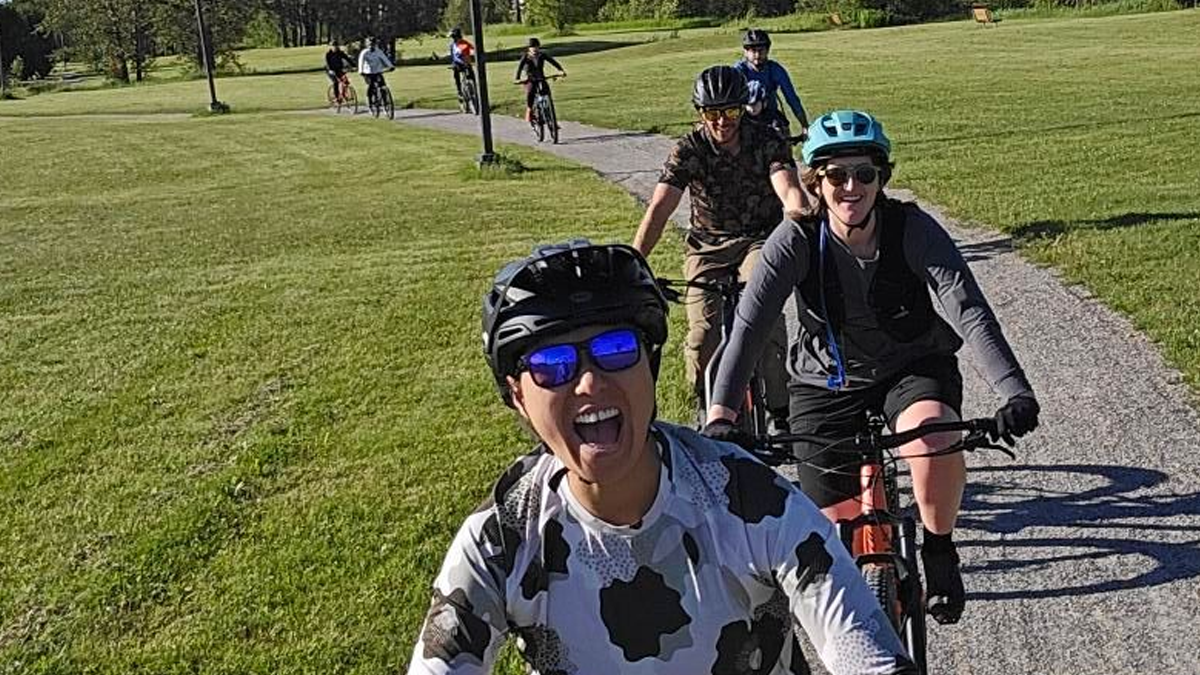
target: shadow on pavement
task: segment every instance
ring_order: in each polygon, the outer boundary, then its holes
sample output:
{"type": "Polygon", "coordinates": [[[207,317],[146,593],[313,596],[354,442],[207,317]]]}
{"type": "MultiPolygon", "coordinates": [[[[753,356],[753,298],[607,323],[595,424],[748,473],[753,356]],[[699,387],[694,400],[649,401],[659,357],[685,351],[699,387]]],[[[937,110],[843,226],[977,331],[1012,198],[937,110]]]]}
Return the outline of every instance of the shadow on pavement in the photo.
{"type": "Polygon", "coordinates": [[[1013,240],[1010,236],[981,242],[961,244],[958,247],[966,262],[970,263],[988,260],[998,255],[1013,252],[1013,240]]]}
{"type": "Polygon", "coordinates": [[[628,131],[630,132],[620,132],[608,134],[603,134],[570,138],[563,138],[562,144],[580,144],[601,143],[616,139],[629,138],[645,138],[654,137],[655,134],[648,132],[628,131]]]}
{"type": "MultiPolygon", "coordinates": [[[[1200,494],[1144,493],[1168,483],[1169,475],[1158,470],[1112,465],[1023,465],[972,469],[972,480],[967,487],[958,527],[1006,535],[999,541],[963,541],[959,546],[997,552],[1005,557],[984,556],[985,562],[964,567],[964,571],[979,576],[1029,572],[1057,565],[1095,561],[1097,568],[1107,559],[1130,555],[1144,561],[1138,564],[1114,560],[1099,573],[1069,575],[1073,579],[1088,579],[1082,584],[1049,588],[974,591],[968,595],[975,600],[1027,599],[1090,595],[1128,589],[1150,587],[1200,576],[1200,494]],[[1072,536],[1045,536],[1040,530],[1029,537],[1021,537],[1028,529],[1067,528],[1076,531],[1072,536]],[[1113,536],[1118,530],[1137,531],[1137,536],[1113,536]],[[1061,491],[1045,487],[1058,481],[1065,486],[1061,491]],[[1024,474],[1037,474],[1037,482],[1022,479],[1024,474]]],[[[977,582],[975,588],[987,587],[977,582]]]]}
{"type": "Polygon", "coordinates": [[[1135,212],[1117,215],[1108,218],[1076,221],[1049,220],[1035,221],[1017,226],[1013,231],[1014,238],[1023,239],[1057,236],[1071,230],[1103,230],[1133,227],[1164,221],[1181,220],[1200,220],[1200,212],[1180,213],[1157,213],[1135,212]]]}

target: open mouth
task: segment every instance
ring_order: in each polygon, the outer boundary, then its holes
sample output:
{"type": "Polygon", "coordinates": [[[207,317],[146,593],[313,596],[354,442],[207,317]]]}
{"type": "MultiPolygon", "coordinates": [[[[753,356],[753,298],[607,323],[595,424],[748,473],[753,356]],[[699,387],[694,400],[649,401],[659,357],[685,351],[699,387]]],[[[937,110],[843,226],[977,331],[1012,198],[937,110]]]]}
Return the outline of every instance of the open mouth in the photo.
{"type": "Polygon", "coordinates": [[[616,444],[619,438],[623,420],[621,412],[616,407],[611,407],[578,414],[574,420],[574,430],[583,443],[594,446],[610,446],[616,444]]]}

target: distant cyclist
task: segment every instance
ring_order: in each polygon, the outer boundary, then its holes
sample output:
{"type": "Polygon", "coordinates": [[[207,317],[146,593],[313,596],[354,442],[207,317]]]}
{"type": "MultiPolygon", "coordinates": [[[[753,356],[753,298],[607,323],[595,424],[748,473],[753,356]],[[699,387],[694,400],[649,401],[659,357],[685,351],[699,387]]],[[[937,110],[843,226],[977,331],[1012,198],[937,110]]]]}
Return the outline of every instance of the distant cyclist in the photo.
{"type": "Polygon", "coordinates": [[[338,41],[331,41],[330,46],[325,56],[326,73],[332,83],[337,101],[341,101],[345,95],[342,80],[347,71],[355,68],[355,63],[342,49],[338,41]]]}
{"type": "Polygon", "coordinates": [[[539,38],[532,37],[528,40],[526,52],[519,61],[514,79],[518,81],[526,79],[525,88],[526,98],[525,121],[532,123],[532,109],[535,96],[543,88],[548,87],[544,70],[545,64],[548,63],[556,68],[565,78],[566,72],[556,60],[541,50],[541,44],[539,38]]]}
{"type": "Polygon", "coordinates": [[[360,53],[358,64],[358,72],[363,76],[368,88],[368,101],[374,102],[378,87],[385,84],[384,73],[394,70],[395,66],[384,51],[379,47],[377,38],[371,36],[368,40],[369,47],[360,53]]]}
{"type": "Polygon", "coordinates": [[[464,103],[462,96],[462,78],[464,74],[470,79],[474,77],[473,66],[474,47],[471,43],[463,38],[461,27],[455,26],[449,33],[450,42],[449,50],[455,85],[455,89],[460,105],[464,103]]]}
{"type": "Polygon", "coordinates": [[[751,83],[758,82],[761,87],[764,108],[760,116],[761,121],[775,127],[782,134],[787,137],[790,133],[790,123],[779,106],[777,95],[781,92],[801,128],[800,135],[807,134],[808,119],[801,101],[785,68],[777,62],[769,58],[771,40],[767,31],[759,29],[750,29],[743,36],[744,57],[734,65],[751,83]]]}

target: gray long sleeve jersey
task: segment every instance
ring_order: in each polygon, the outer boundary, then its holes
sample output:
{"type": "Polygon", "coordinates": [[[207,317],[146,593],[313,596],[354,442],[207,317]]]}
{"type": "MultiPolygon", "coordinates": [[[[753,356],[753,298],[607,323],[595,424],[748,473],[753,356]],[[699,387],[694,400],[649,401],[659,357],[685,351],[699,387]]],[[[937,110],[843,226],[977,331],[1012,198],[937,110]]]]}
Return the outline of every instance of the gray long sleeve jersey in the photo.
{"type": "MultiPolygon", "coordinates": [[[[981,358],[984,374],[993,390],[1006,399],[1032,390],[979,286],[949,234],[927,213],[909,204],[903,242],[904,255],[910,270],[926,281],[935,304],[940,304],[944,317],[981,358]]],[[[809,307],[800,293],[800,285],[810,273],[810,246],[816,247],[797,223],[786,219],[771,234],[738,306],[728,347],[721,361],[715,383],[714,402],[734,409],[772,326],[791,294],[799,312],[824,317],[820,307],[809,307]]],[[[825,255],[832,257],[844,298],[827,298],[826,303],[844,302],[844,321],[834,328],[847,376],[847,389],[862,388],[881,382],[915,360],[932,354],[956,352],[961,343],[944,321],[936,320],[927,333],[908,343],[897,341],[881,328],[867,298],[879,260],[859,260],[836,236],[828,236],[825,255]]],[[[836,369],[824,335],[811,335],[801,326],[790,339],[787,365],[793,381],[825,388],[827,376],[836,369]]]]}

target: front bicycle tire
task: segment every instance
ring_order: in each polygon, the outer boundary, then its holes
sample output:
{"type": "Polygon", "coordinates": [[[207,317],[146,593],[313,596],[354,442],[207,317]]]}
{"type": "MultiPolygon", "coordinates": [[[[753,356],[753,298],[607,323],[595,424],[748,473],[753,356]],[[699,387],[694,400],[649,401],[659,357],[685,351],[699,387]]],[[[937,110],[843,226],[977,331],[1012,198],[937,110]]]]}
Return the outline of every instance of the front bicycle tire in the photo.
{"type": "Polygon", "coordinates": [[[867,584],[887,618],[897,632],[901,632],[901,614],[900,610],[898,577],[894,566],[886,563],[869,563],[862,566],[862,573],[867,584]]]}
{"type": "Polygon", "coordinates": [[[338,112],[340,112],[341,106],[341,101],[337,98],[335,86],[331,84],[327,90],[327,103],[329,107],[333,108],[338,112]]]}
{"type": "Polygon", "coordinates": [[[557,121],[556,111],[551,97],[547,96],[546,102],[547,120],[547,124],[549,127],[550,134],[553,144],[559,144],[559,127],[557,121]]]}
{"type": "Polygon", "coordinates": [[[474,80],[467,80],[465,87],[467,91],[466,100],[469,112],[476,115],[480,115],[480,109],[477,89],[474,80]]]}
{"type": "Polygon", "coordinates": [[[353,86],[348,84],[346,85],[343,100],[341,106],[342,107],[348,108],[352,115],[358,113],[359,103],[356,91],[353,86]]]}
{"type": "Polygon", "coordinates": [[[386,112],[387,118],[390,120],[394,120],[395,114],[394,101],[389,89],[385,88],[382,92],[382,106],[386,112]]]}
{"type": "Polygon", "coordinates": [[[542,101],[538,101],[533,113],[535,117],[534,122],[534,132],[538,142],[544,142],[546,134],[545,109],[545,105],[542,101]]]}

